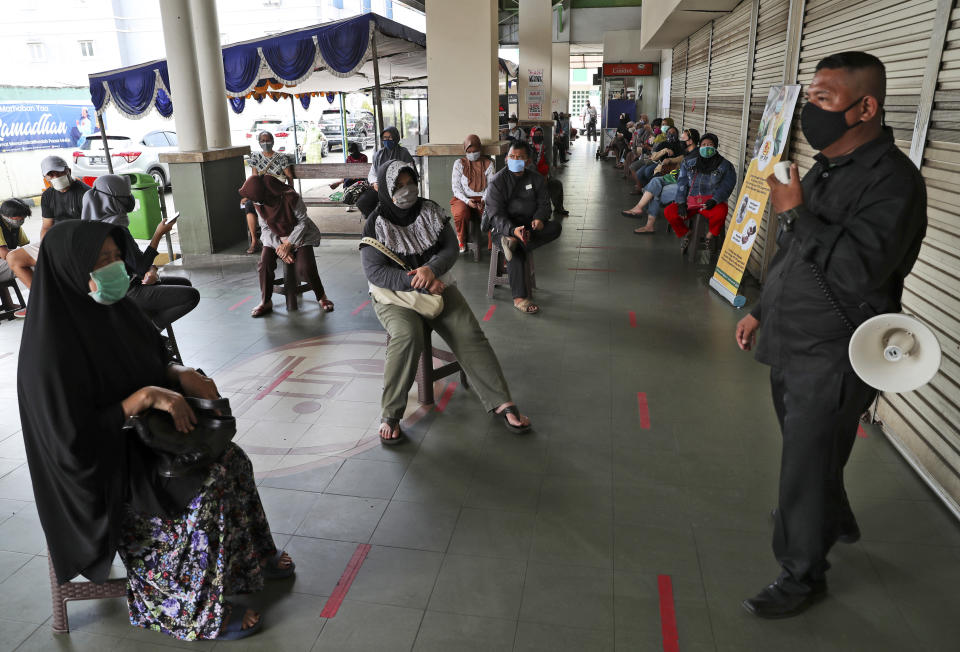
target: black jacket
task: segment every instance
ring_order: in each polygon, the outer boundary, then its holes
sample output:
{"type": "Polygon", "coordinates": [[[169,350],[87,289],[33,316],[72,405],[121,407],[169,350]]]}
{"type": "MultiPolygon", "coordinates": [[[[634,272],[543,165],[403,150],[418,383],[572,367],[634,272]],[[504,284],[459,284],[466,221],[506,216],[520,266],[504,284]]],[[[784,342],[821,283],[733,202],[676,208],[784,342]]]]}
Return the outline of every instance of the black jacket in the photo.
{"type": "Polygon", "coordinates": [[[847,351],[851,332],[826,297],[811,265],[816,265],[850,321],[856,326],[876,314],[900,311],[904,280],[917,258],[927,225],[925,184],[915,164],[895,146],[892,131],[886,127],[882,135],[846,156],[831,161],[818,153],[815,164],[802,180],[804,204],[777,217],[782,225],[790,218],[794,219],[790,231],[781,226],[777,238],[780,249],[771,265],[760,301],[751,313],[760,320],[756,358],[763,363],[778,367],[801,365],[809,370],[852,372],[847,351]]]}
{"type": "Polygon", "coordinates": [[[502,236],[510,235],[517,226],[529,226],[535,218],[545,222],[551,218],[551,205],[547,187],[547,180],[542,176],[528,167],[519,177],[505,167],[495,174],[488,188],[486,196],[486,206],[487,218],[494,232],[502,236]]]}

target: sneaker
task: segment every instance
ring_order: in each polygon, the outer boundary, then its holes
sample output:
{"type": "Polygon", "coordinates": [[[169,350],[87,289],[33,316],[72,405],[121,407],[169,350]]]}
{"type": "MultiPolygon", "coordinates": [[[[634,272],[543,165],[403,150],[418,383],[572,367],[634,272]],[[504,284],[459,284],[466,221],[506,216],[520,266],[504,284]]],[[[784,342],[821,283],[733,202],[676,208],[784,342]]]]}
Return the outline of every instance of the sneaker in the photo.
{"type": "Polygon", "coordinates": [[[459,253],[462,254],[466,252],[466,248],[463,244],[459,245],[459,253]]]}
{"type": "Polygon", "coordinates": [[[26,317],[26,307],[15,312],[14,315],[16,318],[20,318],[22,319],[26,317]]]}

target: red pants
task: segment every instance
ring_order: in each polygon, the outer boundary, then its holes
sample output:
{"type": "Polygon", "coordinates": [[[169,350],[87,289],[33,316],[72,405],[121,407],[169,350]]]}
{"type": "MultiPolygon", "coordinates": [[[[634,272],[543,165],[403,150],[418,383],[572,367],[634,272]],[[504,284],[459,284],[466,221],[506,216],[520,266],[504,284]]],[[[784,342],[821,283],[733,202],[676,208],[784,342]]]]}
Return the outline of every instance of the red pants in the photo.
{"type": "Polygon", "coordinates": [[[458,240],[461,246],[465,246],[468,241],[469,225],[472,218],[480,219],[480,212],[472,208],[467,204],[455,197],[450,200],[451,211],[455,225],[458,240]]]}
{"type": "Polygon", "coordinates": [[[671,203],[665,207],[664,212],[665,217],[672,227],[679,238],[683,237],[688,234],[690,230],[686,224],[686,220],[694,218],[698,212],[709,221],[709,232],[714,236],[719,236],[725,224],[728,208],[727,203],[719,203],[711,209],[699,208],[689,208],[685,217],[680,217],[677,203],[671,203]]]}

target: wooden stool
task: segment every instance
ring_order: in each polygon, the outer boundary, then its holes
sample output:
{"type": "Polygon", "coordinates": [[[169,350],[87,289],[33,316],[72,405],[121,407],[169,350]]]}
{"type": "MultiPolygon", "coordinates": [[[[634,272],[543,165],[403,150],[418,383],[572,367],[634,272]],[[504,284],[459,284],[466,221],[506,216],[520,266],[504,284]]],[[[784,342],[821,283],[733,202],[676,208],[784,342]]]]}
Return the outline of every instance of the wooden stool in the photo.
{"type": "MultiPolygon", "coordinates": [[[[433,382],[459,372],[461,384],[466,388],[470,387],[467,378],[460,364],[453,353],[432,346],[432,329],[425,323],[424,334],[424,346],[418,364],[416,378],[418,389],[418,403],[428,405],[435,403],[434,387],[433,382]],[[448,363],[435,369],[432,361],[434,357],[448,363]]],[[[389,344],[391,337],[387,334],[387,344],[389,344]]]]}
{"type": "MultiPolygon", "coordinates": [[[[495,287],[503,285],[509,286],[509,277],[499,237],[494,234],[493,238],[489,270],[488,275],[487,298],[492,300],[495,287]]],[[[527,285],[529,289],[531,298],[536,287],[535,269],[532,250],[526,252],[525,270],[527,285]]]]}
{"type": "Polygon", "coordinates": [[[11,320],[15,318],[14,312],[26,308],[26,303],[21,293],[15,277],[5,281],[0,281],[0,298],[2,298],[2,308],[0,308],[0,320],[11,320]],[[9,291],[12,287],[19,303],[13,304],[9,291]]]}
{"type": "Polygon", "coordinates": [[[299,283],[294,265],[288,265],[278,258],[280,277],[273,280],[273,293],[284,295],[286,300],[286,307],[288,312],[297,311],[299,307],[298,302],[299,295],[311,290],[310,284],[304,283],[299,283]]]}
{"type": "Polygon", "coordinates": [[[48,561],[51,586],[52,606],[52,621],[51,626],[54,633],[60,634],[69,633],[67,602],[73,600],[82,600],[101,599],[125,597],[127,593],[127,579],[111,579],[101,584],[85,581],[69,581],[62,584],[58,583],[52,562],[48,551],[48,561]]]}
{"type": "Polygon", "coordinates": [[[704,238],[708,228],[708,223],[705,217],[698,212],[693,217],[689,218],[690,222],[689,243],[688,248],[680,250],[683,261],[692,261],[696,263],[699,255],[701,240],[704,238]]]}

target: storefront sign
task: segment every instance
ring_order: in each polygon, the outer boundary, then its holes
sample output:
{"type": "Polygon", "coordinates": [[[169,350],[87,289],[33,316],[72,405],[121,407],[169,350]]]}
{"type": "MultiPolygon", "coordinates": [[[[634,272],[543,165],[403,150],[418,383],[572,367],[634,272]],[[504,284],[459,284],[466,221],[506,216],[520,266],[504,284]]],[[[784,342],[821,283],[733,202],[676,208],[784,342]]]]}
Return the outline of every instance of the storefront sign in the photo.
{"type": "Polygon", "coordinates": [[[605,63],[603,66],[603,75],[608,77],[611,76],[648,76],[654,74],[655,64],[651,63],[605,63]]]}
{"type": "MultiPolygon", "coordinates": [[[[774,86],[769,90],[768,98],[754,146],[752,159],[742,184],[724,244],[710,285],[735,306],[740,307],[745,303],[745,298],[737,294],[760,227],[769,197],[770,190],[766,180],[773,172],[774,165],[780,160],[790,129],[790,124],[800,89],[799,85],[774,86]]],[[[772,243],[775,231],[774,224],[767,224],[768,243],[772,243]]]]}
{"type": "Polygon", "coordinates": [[[95,123],[95,114],[92,104],[62,104],[26,102],[0,102],[0,153],[31,150],[82,147],[87,137],[99,131],[95,123]]]}

